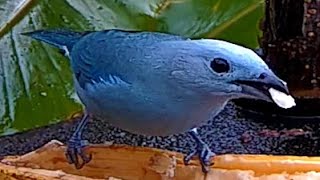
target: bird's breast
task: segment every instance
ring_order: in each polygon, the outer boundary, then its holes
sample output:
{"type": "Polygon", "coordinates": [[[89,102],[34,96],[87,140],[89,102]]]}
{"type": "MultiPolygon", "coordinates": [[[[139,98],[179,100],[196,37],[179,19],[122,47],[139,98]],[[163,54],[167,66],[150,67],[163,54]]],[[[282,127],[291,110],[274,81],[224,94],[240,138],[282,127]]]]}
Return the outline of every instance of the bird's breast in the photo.
{"type": "Polygon", "coordinates": [[[209,120],[211,115],[220,111],[222,106],[224,106],[225,100],[219,99],[219,98],[211,102],[190,94],[191,92],[187,94],[153,90],[149,88],[133,87],[135,86],[124,88],[114,88],[110,87],[106,88],[100,85],[91,85],[93,86],[85,89],[80,87],[76,88],[79,96],[89,112],[95,116],[108,122],[115,126],[133,133],[139,134],[163,136],[182,133],[201,124],[204,121],[209,120]]]}

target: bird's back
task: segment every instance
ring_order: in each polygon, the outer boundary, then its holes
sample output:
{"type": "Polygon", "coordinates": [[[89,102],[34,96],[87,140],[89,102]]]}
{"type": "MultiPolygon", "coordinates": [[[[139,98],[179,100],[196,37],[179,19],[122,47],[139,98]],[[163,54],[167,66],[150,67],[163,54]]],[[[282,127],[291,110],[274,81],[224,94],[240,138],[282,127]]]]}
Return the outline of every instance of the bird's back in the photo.
{"type": "Polygon", "coordinates": [[[153,32],[132,32],[117,30],[107,30],[105,31],[93,32],[88,34],[79,40],[72,49],[71,54],[71,62],[73,70],[81,86],[93,80],[98,81],[99,78],[111,74],[122,76],[129,76],[124,78],[128,80],[137,77],[133,74],[140,75],[142,69],[145,73],[148,69],[148,64],[158,60],[153,57],[162,57],[156,56],[150,53],[158,51],[154,48],[158,48],[154,44],[164,41],[174,41],[185,40],[183,37],[153,32]]]}

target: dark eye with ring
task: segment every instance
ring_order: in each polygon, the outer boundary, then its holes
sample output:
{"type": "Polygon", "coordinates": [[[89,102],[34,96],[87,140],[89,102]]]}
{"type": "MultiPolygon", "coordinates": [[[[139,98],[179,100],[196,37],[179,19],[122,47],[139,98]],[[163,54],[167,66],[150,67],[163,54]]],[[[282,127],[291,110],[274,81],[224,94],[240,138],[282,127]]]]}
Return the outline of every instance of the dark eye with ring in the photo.
{"type": "Polygon", "coordinates": [[[212,60],[210,64],[210,66],[212,69],[214,71],[218,73],[227,73],[230,69],[230,67],[228,63],[225,59],[220,58],[216,58],[212,60]]]}

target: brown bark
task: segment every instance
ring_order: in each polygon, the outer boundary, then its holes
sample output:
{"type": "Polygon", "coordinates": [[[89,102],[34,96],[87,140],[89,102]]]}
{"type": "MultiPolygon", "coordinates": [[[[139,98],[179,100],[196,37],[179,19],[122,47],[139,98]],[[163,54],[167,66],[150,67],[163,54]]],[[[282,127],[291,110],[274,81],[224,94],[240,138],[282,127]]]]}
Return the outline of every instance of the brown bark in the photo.
{"type": "Polygon", "coordinates": [[[307,96],[320,97],[320,93],[319,89],[320,85],[320,0],[266,0],[265,15],[263,29],[263,36],[260,41],[260,44],[264,53],[264,59],[279,76],[288,82],[289,87],[296,96],[307,96]]]}

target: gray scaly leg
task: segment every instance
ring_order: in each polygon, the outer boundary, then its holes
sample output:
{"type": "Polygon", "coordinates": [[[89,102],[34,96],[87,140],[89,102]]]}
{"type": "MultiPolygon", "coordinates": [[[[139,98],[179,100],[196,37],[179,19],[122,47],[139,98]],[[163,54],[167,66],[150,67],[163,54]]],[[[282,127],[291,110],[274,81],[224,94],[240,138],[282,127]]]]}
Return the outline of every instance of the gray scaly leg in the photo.
{"type": "Polygon", "coordinates": [[[188,132],[191,137],[196,141],[196,149],[187,155],[185,156],[184,161],[185,164],[188,164],[192,157],[196,155],[198,155],[199,158],[201,163],[203,173],[207,173],[209,169],[209,166],[212,166],[211,159],[215,154],[210,149],[207,144],[203,141],[198,133],[196,128],[194,128],[188,132]]]}
{"type": "Polygon", "coordinates": [[[67,150],[65,154],[69,164],[74,164],[77,169],[81,169],[84,165],[90,161],[92,157],[91,155],[87,156],[83,150],[83,149],[87,144],[85,140],[82,140],[82,133],[90,117],[89,116],[87,112],[86,111],[83,117],[77,126],[75,131],[72,135],[68,142],[67,146],[67,150]],[[79,160],[78,156],[81,158],[82,162],[81,164],[79,161],[79,160]]]}

